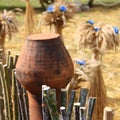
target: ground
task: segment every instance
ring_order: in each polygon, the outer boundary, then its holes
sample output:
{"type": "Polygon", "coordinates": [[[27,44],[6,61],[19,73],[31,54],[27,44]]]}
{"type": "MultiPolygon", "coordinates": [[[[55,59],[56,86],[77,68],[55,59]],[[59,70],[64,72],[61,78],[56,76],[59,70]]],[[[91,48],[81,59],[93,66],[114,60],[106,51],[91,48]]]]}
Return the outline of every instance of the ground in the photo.
{"type": "MultiPolygon", "coordinates": [[[[77,29],[79,23],[91,19],[95,21],[95,23],[101,22],[111,24],[114,26],[118,26],[120,29],[120,6],[117,6],[109,8],[101,6],[95,6],[88,11],[86,11],[77,13],[73,18],[74,22],[75,20],[75,25],[74,23],[70,23],[68,27],[66,27],[63,31],[63,36],[66,48],[67,48],[73,60],[74,59],[81,59],[88,58],[91,56],[87,53],[89,53],[89,50],[87,50],[85,54],[84,54],[77,52],[77,46],[73,37],[76,29],[77,29]]],[[[120,76],[120,60],[119,62],[120,56],[120,47],[116,50],[118,51],[109,51],[103,56],[102,65],[102,70],[105,83],[106,87],[107,93],[108,106],[112,107],[115,113],[114,118],[114,120],[119,120],[120,118],[120,76]]],[[[20,32],[15,35],[13,35],[13,39],[10,41],[9,42],[6,38],[6,50],[11,50],[12,54],[20,54],[21,49],[26,39],[25,34],[24,21],[24,15],[17,17],[20,22],[19,31],[20,32]]],[[[37,14],[37,19],[40,20],[41,16],[41,12],[38,11],[37,14]]],[[[49,33],[49,30],[43,26],[41,30],[43,32],[48,31],[49,33]]],[[[39,33],[40,26],[39,28],[38,26],[37,33],[39,33]]]]}

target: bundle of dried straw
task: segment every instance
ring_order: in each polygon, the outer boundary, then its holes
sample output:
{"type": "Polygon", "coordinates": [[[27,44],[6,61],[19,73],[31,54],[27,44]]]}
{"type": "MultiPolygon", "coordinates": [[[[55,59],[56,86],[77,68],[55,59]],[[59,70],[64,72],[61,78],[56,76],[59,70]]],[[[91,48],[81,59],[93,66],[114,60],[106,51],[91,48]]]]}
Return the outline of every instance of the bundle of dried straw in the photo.
{"type": "Polygon", "coordinates": [[[78,48],[79,49],[88,47],[92,48],[97,47],[103,52],[106,50],[114,49],[115,49],[115,51],[118,46],[120,42],[119,37],[119,30],[117,26],[113,26],[109,24],[97,23],[99,24],[94,25],[94,21],[90,20],[89,20],[85,23],[80,24],[78,28],[75,33],[75,40],[77,40],[78,48]]]}
{"type": "Polygon", "coordinates": [[[61,35],[62,35],[62,29],[67,26],[67,22],[71,22],[72,16],[73,18],[73,13],[75,12],[74,10],[74,6],[73,6],[69,3],[65,4],[67,3],[63,2],[59,1],[61,2],[56,2],[53,4],[48,6],[47,10],[44,12],[43,11],[42,18],[42,24],[44,24],[50,26],[50,28],[53,26],[55,30],[55,32],[61,35]]]}
{"type": "Polygon", "coordinates": [[[2,49],[2,54],[1,59],[2,57],[2,62],[5,63],[6,56],[5,58],[6,55],[5,54],[5,39],[7,34],[9,38],[9,41],[12,37],[12,34],[16,32],[18,32],[18,22],[15,16],[15,13],[12,11],[3,10],[3,12],[0,12],[0,49],[2,49]]]}
{"type": "Polygon", "coordinates": [[[26,36],[32,34],[35,28],[36,20],[35,12],[33,8],[30,3],[30,0],[26,0],[26,6],[25,19],[25,26],[26,32],[26,36]]]}

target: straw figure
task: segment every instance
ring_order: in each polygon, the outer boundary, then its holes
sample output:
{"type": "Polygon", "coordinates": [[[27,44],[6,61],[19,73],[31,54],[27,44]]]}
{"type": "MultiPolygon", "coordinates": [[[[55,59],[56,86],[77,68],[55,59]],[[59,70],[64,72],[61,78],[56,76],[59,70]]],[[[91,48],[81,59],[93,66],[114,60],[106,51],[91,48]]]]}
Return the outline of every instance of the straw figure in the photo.
{"type": "Polygon", "coordinates": [[[62,31],[64,27],[66,27],[68,22],[71,22],[72,17],[73,19],[73,14],[75,11],[74,6],[73,6],[69,3],[65,4],[67,3],[63,2],[59,1],[61,2],[56,2],[53,4],[48,6],[47,10],[44,12],[43,11],[42,18],[42,24],[44,24],[50,26],[50,30],[53,26],[56,34],[57,33],[61,35],[62,37],[62,31]]]}
{"type": "Polygon", "coordinates": [[[80,25],[76,31],[75,36],[75,40],[77,40],[78,48],[79,51],[82,47],[83,48],[85,49],[86,47],[93,48],[98,47],[100,49],[101,53],[101,54],[105,52],[105,50],[109,50],[112,49],[116,50],[116,49],[119,45],[119,31],[118,27],[110,25],[111,24],[106,24],[100,23],[95,26],[94,23],[94,21],[90,20],[89,20],[85,23],[80,24],[80,25]]]}
{"type": "Polygon", "coordinates": [[[94,48],[93,51],[93,55],[91,59],[91,60],[82,61],[78,60],[75,61],[75,74],[74,72],[75,78],[73,75],[73,78],[66,88],[68,91],[68,96],[70,91],[70,90],[75,89],[77,89],[84,86],[85,88],[86,86],[89,90],[89,95],[87,96],[96,97],[97,97],[95,108],[93,115],[93,119],[91,120],[103,120],[103,112],[104,108],[107,104],[106,99],[106,91],[104,82],[102,74],[101,66],[100,53],[98,48],[94,48]],[[84,83],[86,84],[83,84],[84,83]]]}
{"type": "Polygon", "coordinates": [[[26,32],[26,36],[32,34],[35,28],[36,20],[35,12],[33,8],[30,3],[30,0],[26,0],[26,5],[25,18],[25,26],[26,32]]]}
{"type": "Polygon", "coordinates": [[[4,64],[6,60],[5,49],[5,43],[6,35],[8,35],[9,39],[9,41],[12,37],[12,33],[18,32],[18,26],[17,28],[18,25],[17,24],[18,22],[16,18],[15,17],[15,13],[12,11],[8,11],[4,10],[3,12],[0,12],[0,49],[2,49],[1,58],[0,62],[1,60],[4,64]]]}
{"type": "Polygon", "coordinates": [[[75,36],[78,43],[78,47],[79,49],[89,47],[92,51],[93,55],[90,61],[86,62],[86,63],[82,69],[85,72],[89,79],[90,83],[89,97],[90,96],[97,97],[97,101],[93,117],[93,120],[102,120],[103,114],[103,110],[106,104],[106,93],[104,81],[102,76],[101,65],[101,59],[103,54],[106,50],[110,50],[112,49],[116,50],[116,49],[119,44],[119,31],[118,27],[107,24],[100,23],[95,26],[94,21],[90,20],[89,20],[85,23],[80,25],[76,32],[75,36]]]}

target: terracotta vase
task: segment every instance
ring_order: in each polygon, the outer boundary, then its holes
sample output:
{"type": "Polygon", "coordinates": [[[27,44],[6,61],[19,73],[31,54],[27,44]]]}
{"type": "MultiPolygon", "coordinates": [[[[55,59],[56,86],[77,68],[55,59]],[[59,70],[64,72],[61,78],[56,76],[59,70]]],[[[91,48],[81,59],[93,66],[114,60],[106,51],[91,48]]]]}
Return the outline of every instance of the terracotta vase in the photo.
{"type": "MultiPolygon", "coordinates": [[[[69,81],[70,81],[73,74],[74,69],[73,68],[73,64],[70,56],[63,43],[60,38],[59,34],[35,34],[28,36],[17,62],[16,67],[16,76],[17,80],[21,83],[23,87],[25,87],[30,94],[29,106],[30,104],[30,109],[38,104],[40,105],[41,103],[41,86],[43,85],[47,85],[51,87],[51,88],[55,88],[57,92],[57,97],[58,103],[59,105],[60,95],[60,90],[61,88],[65,88],[69,81]],[[36,105],[31,104],[30,100],[31,101],[35,101],[36,103],[36,105]]],[[[30,110],[31,114],[30,112],[30,120],[34,120],[35,113],[34,115],[31,115],[32,114],[32,110],[30,110]]],[[[38,119],[36,120],[40,120],[42,119],[38,119]]],[[[36,110],[38,111],[37,107],[36,110]]]]}

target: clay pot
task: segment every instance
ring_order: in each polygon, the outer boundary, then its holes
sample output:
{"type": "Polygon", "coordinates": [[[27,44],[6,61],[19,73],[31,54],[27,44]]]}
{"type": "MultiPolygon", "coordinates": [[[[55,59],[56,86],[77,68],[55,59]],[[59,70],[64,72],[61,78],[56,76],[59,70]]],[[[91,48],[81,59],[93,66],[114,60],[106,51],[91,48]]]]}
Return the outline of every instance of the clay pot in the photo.
{"type": "Polygon", "coordinates": [[[39,102],[41,105],[41,86],[43,85],[47,85],[51,87],[51,88],[55,88],[57,91],[57,98],[60,99],[60,90],[61,88],[65,88],[70,80],[73,74],[73,64],[71,58],[62,41],[59,35],[60,34],[35,34],[28,36],[17,62],[16,67],[16,77],[18,81],[22,84],[22,86],[26,88],[29,93],[33,95],[37,98],[40,97],[39,102]]]}

